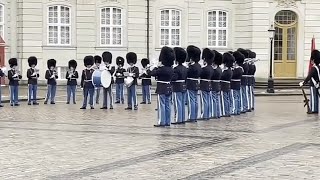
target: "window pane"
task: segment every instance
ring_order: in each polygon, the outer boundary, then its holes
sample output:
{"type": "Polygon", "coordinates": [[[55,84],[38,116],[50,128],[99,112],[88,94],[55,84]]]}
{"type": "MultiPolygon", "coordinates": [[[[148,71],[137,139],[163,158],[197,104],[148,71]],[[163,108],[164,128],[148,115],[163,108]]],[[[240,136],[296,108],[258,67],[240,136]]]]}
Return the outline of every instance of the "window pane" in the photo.
{"type": "Polygon", "coordinates": [[[226,27],[226,22],[227,24],[226,20],[227,22],[226,12],[219,11],[219,27],[226,27]]]}
{"type": "Polygon", "coordinates": [[[209,12],[208,15],[208,27],[216,27],[216,11],[211,11],[213,12],[209,12]]]}
{"type": "Polygon", "coordinates": [[[47,22],[52,23],[58,23],[58,6],[51,6],[50,8],[49,6],[49,11],[48,15],[49,21],[47,22]]]}
{"type": "Polygon", "coordinates": [[[112,41],[114,45],[121,45],[121,36],[122,38],[121,33],[121,28],[113,28],[113,34],[112,32],[113,36],[113,41],[112,41]]]}
{"type": "Polygon", "coordinates": [[[113,8],[113,25],[121,25],[121,9],[119,9],[113,8]]]}
{"type": "Polygon", "coordinates": [[[101,30],[101,44],[105,45],[109,45],[111,44],[110,41],[110,28],[108,27],[102,27],[101,30]]]}
{"type": "Polygon", "coordinates": [[[164,45],[169,45],[169,29],[161,29],[161,45],[166,46],[164,45]]]}
{"type": "Polygon", "coordinates": [[[69,44],[70,42],[70,27],[68,26],[62,26],[61,29],[61,44],[69,44]]]}
{"type": "Polygon", "coordinates": [[[171,45],[174,46],[179,46],[180,44],[180,29],[172,29],[171,34],[171,45]]]}
{"type": "Polygon", "coordinates": [[[49,26],[49,43],[52,44],[58,44],[58,26],[49,26]]]}
{"type": "Polygon", "coordinates": [[[68,72],[68,67],[58,67],[60,70],[60,74],[58,74],[59,79],[64,79],[66,76],[67,70],[68,72]]]}
{"type": "Polygon", "coordinates": [[[217,31],[212,29],[209,29],[208,32],[208,46],[216,46],[216,43],[217,31]]]}
{"type": "Polygon", "coordinates": [[[161,12],[161,26],[169,26],[169,10],[164,10],[162,11],[161,12]]]}
{"type": "Polygon", "coordinates": [[[219,30],[218,33],[218,46],[226,46],[226,30],[219,30]]]}
{"type": "Polygon", "coordinates": [[[172,10],[172,20],[171,18],[172,22],[172,26],[180,26],[180,11],[172,10]]]}
{"type": "Polygon", "coordinates": [[[60,16],[61,18],[61,23],[64,24],[69,24],[70,22],[70,12],[68,7],[65,7],[61,6],[60,16]]]}
{"type": "Polygon", "coordinates": [[[104,25],[110,25],[110,8],[105,8],[101,10],[101,24],[104,25]]]}
{"type": "Polygon", "coordinates": [[[1,4],[0,7],[0,23],[3,23],[4,21],[4,16],[3,18],[4,13],[3,15],[4,11],[4,8],[1,4]]]}

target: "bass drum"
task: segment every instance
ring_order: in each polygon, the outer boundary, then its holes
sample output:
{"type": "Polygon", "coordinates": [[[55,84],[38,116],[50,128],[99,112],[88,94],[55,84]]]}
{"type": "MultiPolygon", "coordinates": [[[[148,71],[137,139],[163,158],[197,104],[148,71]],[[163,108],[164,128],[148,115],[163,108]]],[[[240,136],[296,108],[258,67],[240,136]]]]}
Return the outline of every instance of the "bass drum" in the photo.
{"type": "Polygon", "coordinates": [[[92,84],[97,88],[102,87],[107,88],[111,85],[112,77],[109,71],[105,70],[101,71],[102,70],[95,70],[92,76],[92,84]]]}

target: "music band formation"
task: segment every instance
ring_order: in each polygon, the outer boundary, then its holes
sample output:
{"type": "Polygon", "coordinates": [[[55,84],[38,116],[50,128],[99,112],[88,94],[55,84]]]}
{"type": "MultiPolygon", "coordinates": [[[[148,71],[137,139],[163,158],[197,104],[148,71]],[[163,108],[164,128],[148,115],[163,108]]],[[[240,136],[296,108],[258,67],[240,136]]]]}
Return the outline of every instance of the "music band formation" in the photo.
{"type": "MultiPolygon", "coordinates": [[[[169,126],[172,124],[183,124],[186,122],[197,122],[197,120],[206,120],[235,115],[239,115],[254,110],[254,87],[255,81],[254,76],[256,68],[254,63],[257,61],[255,53],[250,50],[246,50],[241,48],[234,52],[227,52],[222,54],[217,51],[206,48],[202,51],[197,47],[191,45],[185,49],[178,47],[173,48],[167,47],[162,47],[159,57],[157,65],[153,64],[147,59],[141,59],[142,68],[140,73],[138,66],[136,68],[137,56],[134,52],[127,53],[126,58],[129,67],[125,70],[124,65],[125,61],[123,57],[116,57],[116,63],[117,67],[112,66],[112,54],[109,52],[105,52],[100,56],[86,56],[83,61],[85,68],[82,72],[80,84],[83,90],[83,103],[81,109],[86,109],[89,103],[91,109],[94,109],[94,103],[99,104],[99,99],[100,91],[103,90],[103,103],[101,109],[113,109],[113,103],[125,103],[124,94],[125,86],[127,90],[127,108],[124,110],[138,110],[137,91],[138,79],[141,79],[142,91],[143,96],[141,104],[151,104],[151,77],[155,77],[157,85],[156,89],[157,99],[157,115],[158,121],[155,127],[169,126]],[[113,95],[112,91],[114,86],[116,87],[116,102],[113,101],[113,95]],[[174,112],[174,118],[171,117],[171,111],[172,107],[174,112]],[[203,59],[203,64],[199,64],[200,59],[203,59]]],[[[7,76],[9,80],[10,98],[10,106],[19,106],[18,97],[19,80],[23,77],[17,69],[17,59],[12,58],[9,60],[10,68],[7,72],[0,69],[0,77],[7,76]]],[[[35,68],[37,64],[37,58],[32,56],[27,59],[30,67],[27,72],[28,84],[28,105],[38,105],[37,98],[37,87],[39,75],[39,71],[35,68]]],[[[47,81],[47,95],[44,103],[55,104],[55,100],[57,81],[56,60],[52,59],[47,61],[48,69],[45,74],[47,81]]],[[[77,62],[71,59],[68,64],[69,69],[66,74],[67,84],[67,104],[71,103],[76,104],[76,95],[77,81],[79,74],[77,70],[77,62]]]]}

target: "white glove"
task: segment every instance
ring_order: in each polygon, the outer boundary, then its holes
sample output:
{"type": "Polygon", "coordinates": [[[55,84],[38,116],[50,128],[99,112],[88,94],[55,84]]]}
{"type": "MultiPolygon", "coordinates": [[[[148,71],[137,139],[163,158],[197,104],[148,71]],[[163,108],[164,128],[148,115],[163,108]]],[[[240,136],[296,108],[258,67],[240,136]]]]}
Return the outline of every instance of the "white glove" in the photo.
{"type": "Polygon", "coordinates": [[[117,77],[118,76],[122,75],[120,73],[116,73],[117,77]]]}
{"type": "Polygon", "coordinates": [[[304,83],[303,81],[299,83],[299,86],[302,87],[304,83]]]}
{"type": "Polygon", "coordinates": [[[55,77],[55,75],[53,75],[50,77],[51,79],[55,77]]]}
{"type": "Polygon", "coordinates": [[[36,72],[35,71],[32,75],[32,76],[36,76],[36,72]]]}
{"type": "Polygon", "coordinates": [[[133,73],[129,73],[129,76],[132,77],[133,77],[134,74],[133,73]]]}

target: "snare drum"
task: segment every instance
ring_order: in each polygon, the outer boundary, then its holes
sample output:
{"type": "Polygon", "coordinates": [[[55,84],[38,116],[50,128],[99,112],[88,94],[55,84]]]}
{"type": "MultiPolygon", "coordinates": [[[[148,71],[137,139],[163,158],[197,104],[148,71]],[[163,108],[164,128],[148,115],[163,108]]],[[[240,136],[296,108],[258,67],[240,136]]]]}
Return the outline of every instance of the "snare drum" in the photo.
{"type": "Polygon", "coordinates": [[[111,85],[112,77],[112,76],[109,71],[105,70],[101,71],[102,70],[95,70],[92,76],[92,82],[95,87],[102,87],[107,88],[111,85]]]}
{"type": "Polygon", "coordinates": [[[132,77],[126,77],[124,80],[124,85],[125,83],[126,87],[130,87],[133,83],[134,82],[134,78],[132,77]]]}

